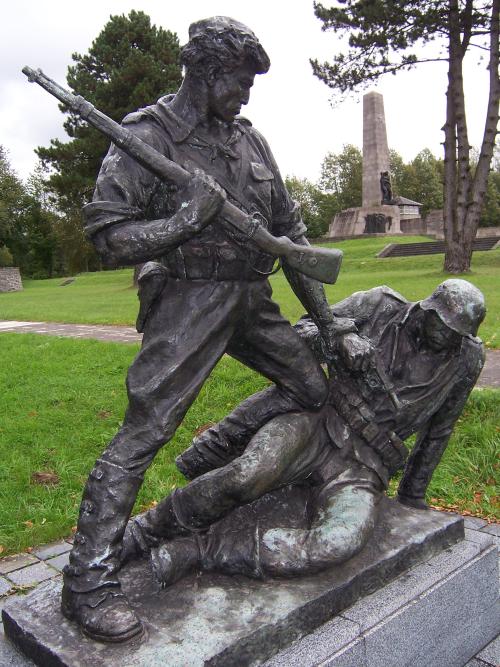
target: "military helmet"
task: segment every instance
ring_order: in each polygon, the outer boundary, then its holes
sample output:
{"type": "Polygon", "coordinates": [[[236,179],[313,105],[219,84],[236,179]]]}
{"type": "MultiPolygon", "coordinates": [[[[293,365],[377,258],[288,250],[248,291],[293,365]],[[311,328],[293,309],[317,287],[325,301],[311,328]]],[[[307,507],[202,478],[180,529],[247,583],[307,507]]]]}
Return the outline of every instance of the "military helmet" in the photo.
{"type": "Polygon", "coordinates": [[[480,290],[466,280],[456,279],[448,279],[439,285],[429,297],[420,302],[420,307],[424,310],[434,310],[445,324],[451,329],[464,336],[469,335],[476,335],[479,326],[485,317],[486,311],[484,297],[480,290]]]}

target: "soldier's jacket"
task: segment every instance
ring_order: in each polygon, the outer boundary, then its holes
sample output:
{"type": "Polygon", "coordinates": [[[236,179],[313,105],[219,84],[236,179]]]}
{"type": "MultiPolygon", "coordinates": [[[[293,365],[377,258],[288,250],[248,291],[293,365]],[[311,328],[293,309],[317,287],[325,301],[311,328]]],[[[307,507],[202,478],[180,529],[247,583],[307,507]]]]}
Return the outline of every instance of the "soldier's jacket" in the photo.
{"type": "MultiPolygon", "coordinates": [[[[359,440],[359,460],[376,470],[386,483],[395,470],[403,465],[407,453],[401,442],[418,431],[416,447],[425,447],[429,441],[446,443],[484,364],[485,353],[481,339],[474,337],[462,337],[460,348],[438,353],[420,346],[420,332],[423,313],[418,303],[410,303],[403,296],[385,285],[363,292],[357,292],[332,307],[335,316],[353,318],[360,334],[369,338],[376,350],[376,356],[402,406],[400,410],[396,410],[374,369],[366,373],[343,372],[341,365],[332,375],[329,402],[332,407],[332,415],[327,424],[331,438],[341,448],[346,441],[359,440]],[[379,458],[383,461],[385,469],[381,469],[379,458]]],[[[320,356],[319,338],[316,328],[308,318],[303,318],[296,326],[320,356]]]]}
{"type": "MultiPolygon", "coordinates": [[[[232,134],[225,143],[210,143],[196,134],[196,130],[173,112],[170,106],[174,95],[162,97],[156,104],[128,115],[122,123],[138,137],[167,157],[191,172],[198,168],[213,176],[227,192],[229,200],[249,214],[257,214],[258,219],[276,236],[286,235],[295,240],[305,231],[298,208],[288,194],[268,145],[264,139],[245,118],[237,118],[233,124],[232,134]]],[[[112,145],[103,163],[97,182],[93,202],[85,207],[86,231],[90,237],[120,222],[135,220],[153,220],[171,217],[183,203],[182,194],[176,187],[165,183],[149,172],[116,147],[112,145]]],[[[195,236],[167,254],[163,259],[171,275],[181,278],[198,278],[255,280],[272,269],[273,258],[260,252],[248,240],[214,221],[195,236]]]]}

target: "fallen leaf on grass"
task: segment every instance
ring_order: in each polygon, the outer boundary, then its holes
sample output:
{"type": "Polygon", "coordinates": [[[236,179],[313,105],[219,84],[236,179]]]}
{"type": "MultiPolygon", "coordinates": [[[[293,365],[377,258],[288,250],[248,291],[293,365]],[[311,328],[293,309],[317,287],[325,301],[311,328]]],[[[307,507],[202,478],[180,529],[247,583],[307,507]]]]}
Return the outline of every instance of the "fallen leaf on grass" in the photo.
{"type": "Polygon", "coordinates": [[[101,419],[105,419],[109,418],[112,414],[110,411],[104,410],[100,410],[102,411],[99,411],[97,416],[101,419]]]}
{"type": "Polygon", "coordinates": [[[38,416],[38,412],[35,410],[33,410],[29,412],[27,416],[30,417],[34,417],[38,416]]]}
{"type": "Polygon", "coordinates": [[[29,528],[32,528],[34,524],[33,523],[31,520],[28,520],[23,522],[23,524],[29,528]]]}
{"type": "Polygon", "coordinates": [[[483,495],[481,492],[475,492],[474,495],[474,503],[481,503],[483,495]]]}
{"type": "Polygon", "coordinates": [[[60,480],[59,476],[55,473],[51,471],[35,471],[31,476],[31,482],[35,484],[46,485],[58,485],[60,480]]]}
{"type": "Polygon", "coordinates": [[[148,503],[142,504],[140,506],[140,512],[144,512],[149,510],[152,509],[158,505],[158,501],[154,500],[153,500],[148,503]]]}
{"type": "Polygon", "coordinates": [[[0,545],[0,554],[4,552],[5,550],[4,546],[0,545]]]}
{"type": "Polygon", "coordinates": [[[196,429],[195,428],[194,435],[196,436],[200,435],[202,433],[215,424],[213,423],[215,422],[210,422],[206,424],[201,426],[196,429]]]}

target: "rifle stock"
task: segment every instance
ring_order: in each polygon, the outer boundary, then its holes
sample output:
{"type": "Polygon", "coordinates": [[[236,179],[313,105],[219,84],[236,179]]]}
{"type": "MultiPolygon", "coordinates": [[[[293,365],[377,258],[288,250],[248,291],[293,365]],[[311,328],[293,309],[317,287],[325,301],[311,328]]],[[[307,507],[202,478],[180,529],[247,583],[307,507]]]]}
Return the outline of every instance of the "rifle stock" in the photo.
{"type": "MultiPolygon", "coordinates": [[[[45,75],[40,69],[34,70],[27,66],[22,70],[30,82],[35,82],[106,136],[121,149],[148,170],[164,181],[172,182],[181,187],[186,186],[193,176],[179,165],[167,158],[97,109],[80,95],[74,95],[45,75]]],[[[343,252],[337,249],[317,248],[295,244],[287,237],[275,237],[263,227],[257,224],[254,219],[226,200],[221,212],[221,217],[234,228],[246,235],[264,252],[281,258],[287,262],[290,267],[318,281],[331,284],[336,282],[340,268],[343,252]]]]}

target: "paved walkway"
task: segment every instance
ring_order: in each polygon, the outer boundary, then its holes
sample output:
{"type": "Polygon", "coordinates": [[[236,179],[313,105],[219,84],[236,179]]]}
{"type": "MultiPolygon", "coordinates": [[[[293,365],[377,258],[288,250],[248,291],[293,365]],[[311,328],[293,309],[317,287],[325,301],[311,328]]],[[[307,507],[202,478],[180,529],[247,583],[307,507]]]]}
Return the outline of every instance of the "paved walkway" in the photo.
{"type": "MultiPolygon", "coordinates": [[[[134,327],[71,324],[36,322],[0,321],[0,332],[32,333],[79,338],[91,338],[104,341],[131,343],[141,341],[142,335],[137,333],[134,327]]],[[[487,350],[485,366],[477,384],[478,387],[485,387],[500,388],[500,350],[487,350]]]]}

